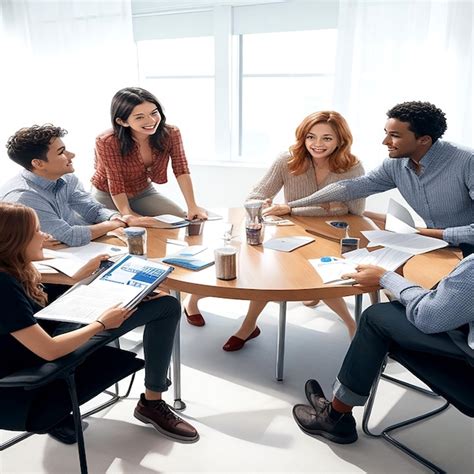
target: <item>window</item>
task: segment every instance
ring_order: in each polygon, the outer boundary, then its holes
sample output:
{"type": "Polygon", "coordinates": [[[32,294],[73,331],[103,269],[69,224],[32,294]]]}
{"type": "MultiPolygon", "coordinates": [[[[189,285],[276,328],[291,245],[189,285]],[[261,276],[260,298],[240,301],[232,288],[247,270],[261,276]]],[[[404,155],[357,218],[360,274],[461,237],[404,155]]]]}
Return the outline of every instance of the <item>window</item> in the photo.
{"type": "Polygon", "coordinates": [[[269,162],[275,158],[275,153],[286,150],[294,142],[294,132],[297,126],[305,116],[314,111],[326,109],[332,106],[337,36],[337,29],[256,34],[241,35],[241,101],[240,160],[245,161],[269,162]]]}
{"type": "Polygon", "coordinates": [[[214,159],[214,125],[215,121],[214,92],[214,37],[204,37],[137,41],[140,85],[154,94],[163,106],[168,123],[178,126],[182,133],[185,150],[189,161],[198,161],[214,159]]]}

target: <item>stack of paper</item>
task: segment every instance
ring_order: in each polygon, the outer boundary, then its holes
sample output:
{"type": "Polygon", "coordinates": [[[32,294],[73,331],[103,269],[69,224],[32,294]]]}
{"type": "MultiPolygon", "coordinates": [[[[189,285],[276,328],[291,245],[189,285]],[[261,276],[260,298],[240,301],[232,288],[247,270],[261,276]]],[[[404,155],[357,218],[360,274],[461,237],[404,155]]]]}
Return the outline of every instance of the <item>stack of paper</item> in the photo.
{"type": "Polygon", "coordinates": [[[417,234],[414,221],[409,211],[403,206],[390,198],[386,219],[385,230],[362,231],[362,233],[369,241],[369,246],[376,246],[380,245],[405,252],[415,255],[446,247],[448,243],[440,239],[425,236],[417,234]]]}
{"type": "Polygon", "coordinates": [[[448,243],[440,239],[414,234],[402,234],[381,230],[375,230],[373,231],[362,231],[362,233],[369,241],[368,247],[382,245],[383,246],[409,253],[413,255],[421,254],[448,246],[448,243]]]}
{"type": "Polygon", "coordinates": [[[351,262],[356,264],[373,265],[382,267],[389,271],[394,271],[397,269],[413,256],[409,253],[390,248],[383,248],[370,252],[365,248],[345,253],[344,257],[351,262]]]}

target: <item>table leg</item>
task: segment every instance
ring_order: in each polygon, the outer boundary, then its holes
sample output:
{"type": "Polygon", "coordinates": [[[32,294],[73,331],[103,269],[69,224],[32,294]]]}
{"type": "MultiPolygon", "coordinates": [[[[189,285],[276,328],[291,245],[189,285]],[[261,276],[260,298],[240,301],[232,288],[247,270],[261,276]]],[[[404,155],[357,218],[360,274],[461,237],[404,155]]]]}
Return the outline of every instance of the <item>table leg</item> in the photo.
{"type": "MultiPolygon", "coordinates": [[[[186,408],[186,404],[181,400],[181,372],[180,349],[180,331],[181,317],[176,329],[176,330],[173,348],[172,357],[172,380],[174,391],[174,408],[177,410],[183,410],[186,408]]],[[[180,292],[172,290],[170,293],[180,302],[180,292]]]]}
{"type": "Polygon", "coordinates": [[[377,291],[369,293],[370,301],[371,299],[371,304],[376,304],[380,302],[380,290],[377,290],[377,291]]]}
{"type": "Polygon", "coordinates": [[[360,321],[362,310],[362,308],[363,294],[356,294],[355,297],[355,305],[354,314],[355,320],[357,324],[358,325],[360,321]]]}
{"type": "Polygon", "coordinates": [[[276,370],[276,377],[278,381],[282,381],[283,379],[284,360],[285,344],[286,320],[286,316],[287,302],[286,301],[278,303],[280,307],[279,312],[279,319],[278,332],[277,347],[276,370]]]}

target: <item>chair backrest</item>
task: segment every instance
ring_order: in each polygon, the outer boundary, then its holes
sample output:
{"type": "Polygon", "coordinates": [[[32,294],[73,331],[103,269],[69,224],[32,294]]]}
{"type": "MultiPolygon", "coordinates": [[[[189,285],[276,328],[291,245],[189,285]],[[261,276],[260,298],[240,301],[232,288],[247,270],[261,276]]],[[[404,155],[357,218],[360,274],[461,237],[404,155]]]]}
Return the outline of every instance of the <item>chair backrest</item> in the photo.
{"type": "Polygon", "coordinates": [[[390,357],[397,361],[406,368],[427,385],[436,393],[444,398],[464,414],[470,417],[474,417],[474,367],[469,364],[463,359],[449,358],[425,353],[408,351],[395,348],[390,354],[390,357]]]}
{"type": "Polygon", "coordinates": [[[474,252],[474,246],[473,244],[465,243],[460,243],[459,246],[462,252],[464,258],[465,258],[474,252]]]}

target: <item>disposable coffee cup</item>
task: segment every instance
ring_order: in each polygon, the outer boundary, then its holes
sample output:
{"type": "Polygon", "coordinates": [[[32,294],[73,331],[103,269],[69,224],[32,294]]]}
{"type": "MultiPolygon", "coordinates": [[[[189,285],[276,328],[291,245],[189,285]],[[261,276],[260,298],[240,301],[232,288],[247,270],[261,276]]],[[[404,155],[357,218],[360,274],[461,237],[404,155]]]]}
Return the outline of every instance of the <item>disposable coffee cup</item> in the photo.
{"type": "Polygon", "coordinates": [[[201,235],[205,221],[200,219],[194,219],[189,221],[189,223],[187,227],[186,234],[189,236],[196,236],[201,235]]]}
{"type": "Polygon", "coordinates": [[[129,254],[134,255],[141,256],[145,256],[147,251],[147,234],[145,228],[137,227],[129,227],[124,229],[125,234],[127,238],[127,242],[129,254]]]}
{"type": "Polygon", "coordinates": [[[215,261],[216,277],[222,280],[231,280],[237,278],[237,249],[233,247],[223,247],[214,250],[215,261]]]}

